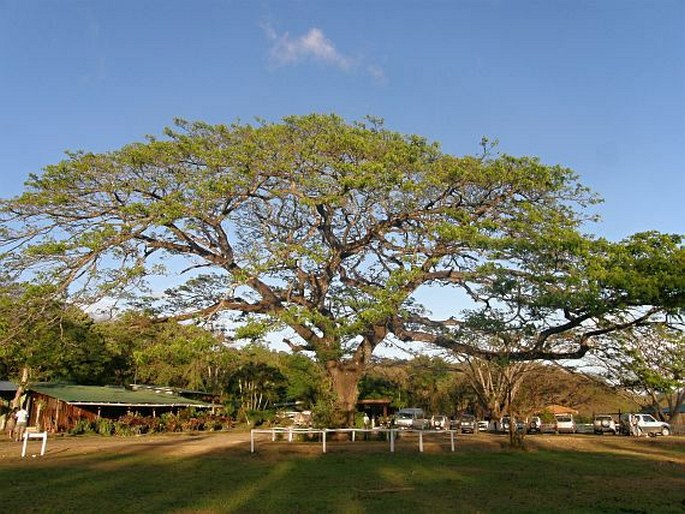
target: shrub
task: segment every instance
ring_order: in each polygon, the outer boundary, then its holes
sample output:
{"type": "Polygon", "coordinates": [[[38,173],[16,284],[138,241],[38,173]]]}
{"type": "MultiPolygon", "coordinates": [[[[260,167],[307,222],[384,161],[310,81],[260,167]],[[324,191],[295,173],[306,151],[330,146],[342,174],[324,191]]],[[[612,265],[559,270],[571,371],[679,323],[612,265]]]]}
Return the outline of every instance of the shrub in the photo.
{"type": "Polygon", "coordinates": [[[325,398],[320,400],[312,407],[312,426],[319,428],[344,426],[345,422],[344,415],[339,408],[337,409],[334,402],[325,398]]]}
{"type": "Polygon", "coordinates": [[[79,419],[75,425],[68,432],[72,435],[80,435],[88,433],[92,433],[95,431],[95,427],[91,421],[87,419],[79,419]]]}
{"type": "MultiPolygon", "coordinates": [[[[233,428],[233,422],[231,417],[217,415],[192,409],[188,409],[177,414],[171,413],[163,413],[160,417],[144,416],[128,414],[114,421],[102,417],[94,422],[84,419],[79,420],[69,433],[75,435],[90,433],[96,433],[102,435],[108,435],[127,436],[154,433],[190,431],[213,431],[228,430],[233,428]]],[[[273,418],[273,413],[267,413],[263,415],[261,423],[273,418]]]]}
{"type": "Polygon", "coordinates": [[[115,430],[115,422],[109,419],[105,418],[98,418],[95,423],[95,432],[101,435],[110,435],[114,434],[115,430]]]}

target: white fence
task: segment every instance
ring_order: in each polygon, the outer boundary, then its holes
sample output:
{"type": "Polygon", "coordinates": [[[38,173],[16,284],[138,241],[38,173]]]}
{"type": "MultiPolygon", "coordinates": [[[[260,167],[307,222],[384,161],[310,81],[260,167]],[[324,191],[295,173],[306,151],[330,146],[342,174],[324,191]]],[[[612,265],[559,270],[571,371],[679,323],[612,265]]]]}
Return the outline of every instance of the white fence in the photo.
{"type": "Polygon", "coordinates": [[[296,435],[319,435],[322,445],[322,453],[327,453],[327,438],[328,434],[345,433],[349,434],[351,441],[355,442],[357,438],[357,434],[368,435],[375,435],[386,434],[389,444],[389,451],[394,453],[396,440],[399,434],[418,434],[418,446],[419,452],[424,452],[424,436],[441,435],[449,435],[450,441],[451,451],[455,452],[455,430],[423,430],[387,428],[361,429],[354,428],[322,429],[300,428],[285,428],[276,427],[269,429],[255,429],[251,430],[250,440],[251,446],[251,453],[255,453],[255,436],[259,434],[266,434],[271,436],[271,442],[276,441],[278,435],[282,435],[287,436],[288,442],[292,443],[296,435]]]}

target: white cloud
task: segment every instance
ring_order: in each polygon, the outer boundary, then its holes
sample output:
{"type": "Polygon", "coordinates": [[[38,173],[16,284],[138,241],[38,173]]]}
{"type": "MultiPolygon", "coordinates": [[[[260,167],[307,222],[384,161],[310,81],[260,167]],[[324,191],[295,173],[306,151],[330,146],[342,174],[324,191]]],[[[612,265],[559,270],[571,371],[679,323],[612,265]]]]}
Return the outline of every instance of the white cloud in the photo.
{"type": "Polygon", "coordinates": [[[270,52],[270,60],[273,65],[280,66],[295,64],[307,60],[312,60],[325,63],[346,71],[350,70],[354,63],[351,58],[339,52],[331,40],[327,39],[322,30],[313,27],[305,34],[299,37],[293,37],[287,32],[280,36],[271,26],[265,26],[264,29],[269,39],[273,42],[270,52]]]}
{"type": "Polygon", "coordinates": [[[367,71],[372,78],[377,82],[381,84],[386,84],[387,80],[384,69],[376,65],[367,65],[367,71]]]}

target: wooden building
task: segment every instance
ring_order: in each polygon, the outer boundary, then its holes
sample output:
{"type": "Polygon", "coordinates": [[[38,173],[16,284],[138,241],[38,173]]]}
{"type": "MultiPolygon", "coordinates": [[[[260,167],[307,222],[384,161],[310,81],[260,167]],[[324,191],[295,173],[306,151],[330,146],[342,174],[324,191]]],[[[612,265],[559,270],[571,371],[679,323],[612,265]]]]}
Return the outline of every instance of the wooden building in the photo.
{"type": "Polygon", "coordinates": [[[54,383],[44,383],[31,386],[29,392],[28,410],[30,414],[29,423],[51,432],[59,432],[71,429],[82,419],[93,421],[99,418],[117,419],[126,414],[138,414],[144,416],[156,416],[166,412],[176,413],[187,408],[208,409],[215,408],[213,404],[183,397],[168,388],[147,388],[135,390],[112,386],[89,386],[54,383]]]}

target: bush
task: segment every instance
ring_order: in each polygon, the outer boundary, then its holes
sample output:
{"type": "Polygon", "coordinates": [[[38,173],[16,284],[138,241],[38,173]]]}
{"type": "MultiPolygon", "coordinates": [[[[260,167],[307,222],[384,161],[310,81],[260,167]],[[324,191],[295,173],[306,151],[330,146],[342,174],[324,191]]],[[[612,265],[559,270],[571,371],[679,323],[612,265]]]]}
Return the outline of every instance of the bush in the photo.
{"type": "Polygon", "coordinates": [[[334,402],[329,399],[321,399],[312,407],[312,426],[319,428],[334,427],[338,427],[345,426],[345,416],[341,409],[337,408],[334,402]]]}
{"type": "Polygon", "coordinates": [[[67,432],[73,435],[80,435],[88,433],[93,433],[95,430],[94,423],[87,419],[79,419],[75,425],[67,432]]]}
{"type": "Polygon", "coordinates": [[[95,432],[101,435],[113,435],[115,431],[115,422],[109,419],[105,418],[98,418],[95,423],[95,432]]]}
{"type": "MultiPolygon", "coordinates": [[[[111,435],[126,436],[170,432],[211,431],[229,430],[234,427],[232,417],[215,415],[208,412],[197,411],[193,409],[187,409],[176,414],[170,413],[163,413],[160,417],[144,416],[129,413],[115,421],[104,418],[98,419],[94,422],[84,419],[79,420],[69,433],[73,435],[78,435],[88,433],[95,433],[107,436],[111,435]]],[[[272,413],[266,413],[262,421],[274,418],[272,413]]]]}

